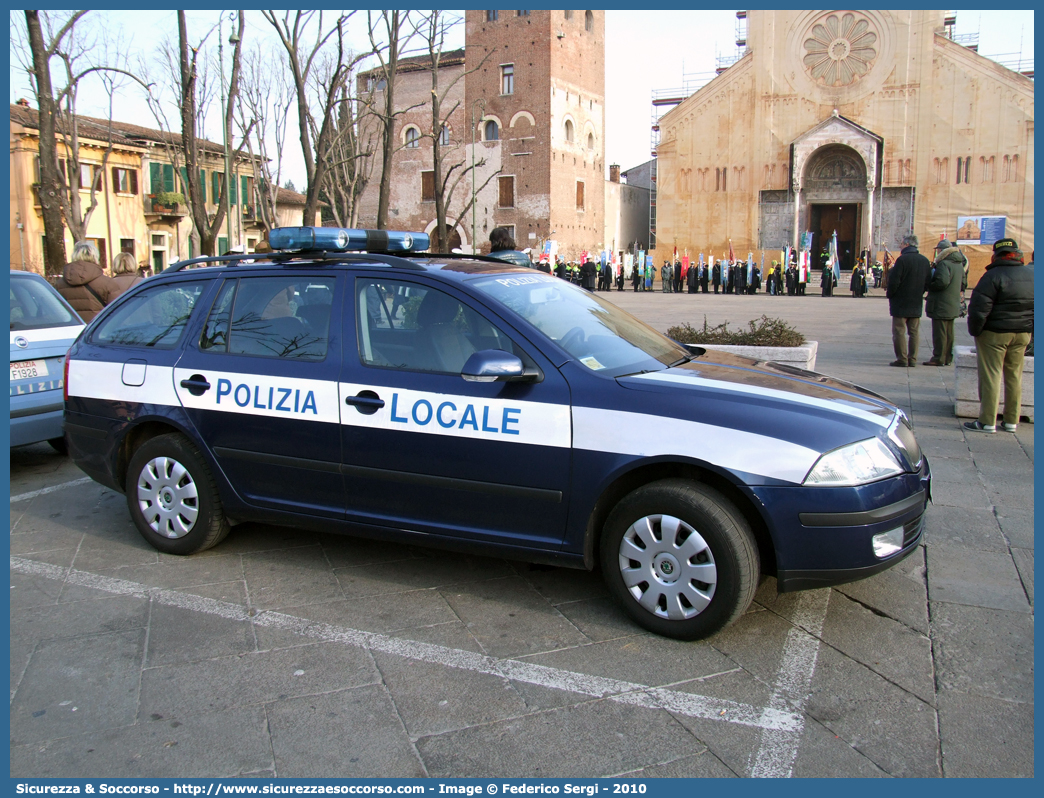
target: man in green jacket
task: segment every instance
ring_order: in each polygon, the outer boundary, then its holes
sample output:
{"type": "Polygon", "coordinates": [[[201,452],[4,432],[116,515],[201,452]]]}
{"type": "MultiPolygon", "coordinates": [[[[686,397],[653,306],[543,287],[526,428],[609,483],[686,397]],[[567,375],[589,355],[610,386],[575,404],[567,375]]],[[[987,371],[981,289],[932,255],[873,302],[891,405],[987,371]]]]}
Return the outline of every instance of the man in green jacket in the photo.
{"type": "Polygon", "coordinates": [[[949,366],[952,362],[954,343],[954,321],[960,314],[960,296],[967,286],[967,259],[950,241],[943,239],[937,245],[926,301],[926,314],[932,321],[933,355],[924,365],[929,366],[949,366]]]}

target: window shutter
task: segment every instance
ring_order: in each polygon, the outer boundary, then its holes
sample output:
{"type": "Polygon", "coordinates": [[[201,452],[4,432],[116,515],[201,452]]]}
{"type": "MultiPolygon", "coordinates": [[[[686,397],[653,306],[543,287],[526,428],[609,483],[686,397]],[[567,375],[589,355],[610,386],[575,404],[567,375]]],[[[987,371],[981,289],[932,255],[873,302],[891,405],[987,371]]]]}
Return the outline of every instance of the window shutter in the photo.
{"type": "Polygon", "coordinates": [[[118,172],[120,171],[118,167],[112,167],[111,170],[112,186],[114,191],[118,192],[122,191],[118,172]]]}
{"type": "Polygon", "coordinates": [[[230,184],[230,201],[231,205],[237,205],[237,186],[236,175],[233,173],[231,177],[230,184]]]}
{"type": "Polygon", "coordinates": [[[224,254],[228,249],[228,241],[227,237],[222,236],[218,238],[218,242],[217,255],[224,254]]]}
{"type": "Polygon", "coordinates": [[[151,188],[149,193],[154,194],[160,193],[162,190],[162,165],[157,163],[150,163],[150,186],[151,188]]]}
{"type": "Polygon", "coordinates": [[[499,206],[503,208],[509,208],[514,207],[514,176],[499,177],[499,206]]]}
{"type": "Polygon", "coordinates": [[[220,201],[221,189],[222,187],[221,182],[222,174],[215,171],[212,174],[212,200],[214,204],[218,204],[220,201]]]}
{"type": "Polygon", "coordinates": [[[163,191],[173,192],[175,191],[174,174],[174,169],[172,164],[163,164],[163,191]]]}
{"type": "Polygon", "coordinates": [[[200,168],[200,189],[202,201],[206,203],[207,192],[206,177],[206,173],[205,169],[200,168]]]}
{"type": "Polygon", "coordinates": [[[434,171],[422,171],[422,201],[434,201],[435,197],[435,190],[434,171]]]}
{"type": "Polygon", "coordinates": [[[189,189],[188,172],[187,167],[180,167],[181,184],[180,193],[187,197],[190,194],[189,189]]]}
{"type": "Polygon", "coordinates": [[[135,195],[139,194],[138,189],[138,175],[137,170],[129,170],[130,180],[130,185],[131,193],[135,195]]]}
{"type": "Polygon", "coordinates": [[[249,190],[249,178],[245,175],[241,177],[241,191],[242,201],[244,205],[249,205],[252,201],[249,190]]]}

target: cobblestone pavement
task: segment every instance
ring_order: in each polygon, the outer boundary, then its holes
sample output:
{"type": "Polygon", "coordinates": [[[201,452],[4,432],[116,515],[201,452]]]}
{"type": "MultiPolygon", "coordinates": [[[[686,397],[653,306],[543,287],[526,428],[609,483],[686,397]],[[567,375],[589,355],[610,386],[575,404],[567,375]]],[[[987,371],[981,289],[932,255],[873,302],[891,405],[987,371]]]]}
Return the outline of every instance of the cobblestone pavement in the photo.
{"type": "MultiPolygon", "coordinates": [[[[11,450],[11,774],[17,776],[774,776],[1033,776],[1033,425],[1023,423],[1016,434],[965,434],[953,414],[953,369],[891,369],[890,324],[884,299],[693,296],[627,292],[609,297],[660,329],[685,321],[741,324],[764,313],[785,318],[819,344],[818,370],[866,385],[907,410],[936,476],[923,547],[896,568],[849,586],[778,596],[767,578],[747,615],[711,640],[684,644],[643,633],[614,608],[597,575],[251,524],[241,526],[213,550],[186,559],[158,554],[132,527],[123,497],[94,483],[44,445],[11,450]]],[[[931,325],[924,320],[921,359],[927,359],[931,325]]],[[[970,342],[959,321],[958,343],[970,342]]]]}

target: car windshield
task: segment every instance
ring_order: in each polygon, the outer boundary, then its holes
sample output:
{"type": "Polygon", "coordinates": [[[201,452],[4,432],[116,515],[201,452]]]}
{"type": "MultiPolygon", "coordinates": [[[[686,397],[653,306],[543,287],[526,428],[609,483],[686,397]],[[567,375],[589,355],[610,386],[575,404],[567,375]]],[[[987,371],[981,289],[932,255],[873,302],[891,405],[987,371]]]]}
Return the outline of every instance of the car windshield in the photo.
{"type": "Polygon", "coordinates": [[[691,356],[683,347],[609,302],[591,293],[550,275],[540,274],[480,277],[472,283],[484,294],[499,302],[537,328],[589,369],[614,377],[642,371],[656,370],[685,361],[691,356]]]}
{"type": "Polygon", "coordinates": [[[31,277],[12,274],[9,288],[10,300],[10,331],[26,330],[75,325],[79,325],[83,322],[64,305],[54,290],[47,284],[31,277]]]}

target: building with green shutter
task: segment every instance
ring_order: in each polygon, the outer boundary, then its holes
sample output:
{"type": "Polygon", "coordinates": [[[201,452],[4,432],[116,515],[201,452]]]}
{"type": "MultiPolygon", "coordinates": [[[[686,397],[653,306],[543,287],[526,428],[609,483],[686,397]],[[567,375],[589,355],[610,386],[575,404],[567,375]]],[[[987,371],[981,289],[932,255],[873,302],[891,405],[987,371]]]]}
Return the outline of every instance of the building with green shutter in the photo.
{"type": "MultiPolygon", "coordinates": [[[[200,255],[200,243],[188,205],[184,161],[180,135],[113,120],[110,147],[109,121],[82,116],[78,118],[80,174],[76,177],[84,210],[90,205],[92,184],[97,204],[87,225],[88,239],[97,245],[106,266],[118,251],[129,251],[140,264],[156,271],[178,260],[200,255]]],[[[11,105],[11,211],[10,216],[11,268],[45,273],[43,258],[43,224],[38,195],[39,177],[39,113],[23,100],[11,105]]],[[[245,156],[236,159],[230,190],[231,219],[224,220],[216,245],[219,254],[236,245],[250,251],[267,234],[258,211],[257,174],[255,161],[245,156]]],[[[222,145],[201,139],[201,181],[208,218],[213,219],[225,180],[222,145]]],[[[301,225],[305,196],[280,188],[277,194],[276,217],[283,226],[301,225]]],[[[66,251],[71,251],[74,241],[66,229],[66,251]]],[[[60,170],[69,172],[60,157],[60,170]]],[[[59,153],[66,146],[59,140],[59,153]]]]}

